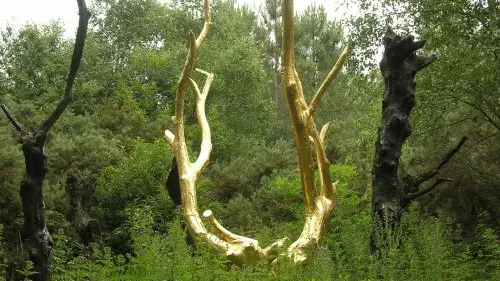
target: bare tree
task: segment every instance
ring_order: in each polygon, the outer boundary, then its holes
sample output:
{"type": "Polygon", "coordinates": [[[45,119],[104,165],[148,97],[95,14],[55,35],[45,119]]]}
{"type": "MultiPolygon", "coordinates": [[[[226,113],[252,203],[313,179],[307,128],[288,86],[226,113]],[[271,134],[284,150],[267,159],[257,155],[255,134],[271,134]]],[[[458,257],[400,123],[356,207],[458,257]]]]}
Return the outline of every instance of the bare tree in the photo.
{"type": "Polygon", "coordinates": [[[22,235],[24,245],[37,273],[32,276],[33,280],[40,281],[50,280],[50,269],[49,264],[51,251],[53,242],[50,234],[46,226],[45,217],[45,208],[42,189],[43,181],[47,171],[47,161],[44,152],[44,147],[47,137],[49,131],[72,101],[73,95],[73,86],[83,53],[84,45],[87,33],[88,22],[91,15],[86,6],[85,0],[77,0],[79,11],[79,23],[77,31],[75,43],[63,98],[58,104],[54,111],[42,124],[39,128],[35,129],[27,128],[20,123],[8,109],[5,105],[1,106],[5,114],[15,128],[21,135],[21,143],[25,161],[26,171],[20,187],[20,194],[22,202],[24,217],[24,221],[22,235]]]}
{"type": "Polygon", "coordinates": [[[442,183],[452,179],[442,178],[437,178],[434,184],[427,188],[419,190],[420,185],[438,175],[440,170],[458,151],[466,141],[465,137],[452,149],[448,152],[440,163],[434,168],[420,175],[414,176],[409,175],[402,179],[398,178],[398,170],[402,147],[406,139],[411,133],[411,127],[408,118],[415,103],[415,76],[417,72],[427,67],[436,59],[435,55],[428,57],[417,56],[415,52],[424,46],[425,41],[414,41],[413,36],[401,37],[388,28],[383,40],[385,49],[380,65],[385,84],[384,94],[382,106],[382,122],[378,129],[378,138],[376,144],[376,152],[373,167],[373,176],[372,211],[375,221],[371,239],[371,247],[373,252],[382,245],[387,244],[387,232],[398,228],[403,211],[413,200],[426,194],[442,183]]]}
{"type": "Polygon", "coordinates": [[[233,262],[239,264],[253,264],[260,260],[266,259],[274,264],[279,262],[280,257],[287,257],[299,264],[307,259],[307,251],[320,243],[332,211],[336,203],[335,198],[336,183],[332,183],[329,171],[329,163],[325,151],[324,140],[329,124],[324,125],[322,130],[318,132],[312,116],[327,88],[340,70],[347,57],[347,47],[343,52],[318,90],[310,103],[306,102],[299,77],[294,67],[294,21],[293,0],[282,1],[283,35],[282,78],[294,134],[299,162],[302,185],[306,208],[306,217],[302,233],[287,249],[283,249],[289,239],[285,237],[262,249],[257,240],[232,233],[221,225],[210,210],[203,211],[203,216],[211,226],[212,232],[207,229],[198,211],[196,191],[196,182],[209,160],[212,146],[210,129],[205,112],[205,103],[214,75],[194,67],[200,46],[203,42],[210,28],[211,22],[209,0],[204,0],[204,26],[198,37],[190,33],[189,53],[177,86],[175,112],[173,118],[173,131],[165,131],[165,138],[174,151],[177,168],[180,190],[182,213],[191,237],[196,241],[201,240],[226,255],[233,262]],[[184,132],[184,102],[188,85],[194,90],[196,97],[196,113],[202,137],[200,152],[195,162],[190,162],[184,132]],[[208,77],[201,91],[191,76],[194,70],[208,77]],[[316,186],[314,171],[316,164],[319,170],[320,186],[316,186]]]}

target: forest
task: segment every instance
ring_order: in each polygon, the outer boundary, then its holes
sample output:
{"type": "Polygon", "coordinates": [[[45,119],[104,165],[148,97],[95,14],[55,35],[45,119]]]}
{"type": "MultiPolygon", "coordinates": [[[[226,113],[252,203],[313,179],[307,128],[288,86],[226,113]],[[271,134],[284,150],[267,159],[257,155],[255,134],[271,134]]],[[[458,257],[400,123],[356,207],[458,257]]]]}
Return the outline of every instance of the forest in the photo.
{"type": "Polygon", "coordinates": [[[0,28],[0,280],[70,281],[91,280],[251,280],[500,280],[500,4],[494,0],[337,0],[340,9],[355,11],[342,19],[331,19],[323,6],[312,4],[298,14],[292,0],[265,0],[257,11],[229,0],[72,0],[80,13],[77,31],[69,37],[60,22],[0,28]]]}

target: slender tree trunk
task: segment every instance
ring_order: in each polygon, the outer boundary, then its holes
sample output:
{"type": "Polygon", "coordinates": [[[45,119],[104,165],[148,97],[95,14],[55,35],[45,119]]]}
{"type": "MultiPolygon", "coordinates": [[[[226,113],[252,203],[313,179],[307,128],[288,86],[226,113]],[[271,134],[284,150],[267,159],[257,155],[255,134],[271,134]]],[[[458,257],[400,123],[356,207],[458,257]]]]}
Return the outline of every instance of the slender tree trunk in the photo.
{"type": "Polygon", "coordinates": [[[429,65],[435,60],[437,56],[425,57],[418,56],[414,53],[425,45],[425,41],[415,41],[412,36],[403,38],[389,29],[383,39],[385,49],[380,65],[385,85],[382,107],[382,122],[378,129],[378,136],[375,155],[372,184],[373,188],[372,199],[372,212],[374,220],[374,225],[371,238],[371,250],[375,251],[386,245],[393,243],[398,244],[398,232],[403,210],[413,200],[429,192],[441,183],[452,179],[438,178],[433,185],[428,188],[419,191],[420,184],[432,178],[438,174],[440,168],[444,166],[461,147],[467,138],[462,139],[456,147],[446,154],[442,162],[436,167],[427,172],[417,176],[408,176],[403,179],[398,178],[398,170],[402,147],[406,139],[411,133],[411,128],[408,118],[415,103],[415,77],[416,73],[429,65]]]}

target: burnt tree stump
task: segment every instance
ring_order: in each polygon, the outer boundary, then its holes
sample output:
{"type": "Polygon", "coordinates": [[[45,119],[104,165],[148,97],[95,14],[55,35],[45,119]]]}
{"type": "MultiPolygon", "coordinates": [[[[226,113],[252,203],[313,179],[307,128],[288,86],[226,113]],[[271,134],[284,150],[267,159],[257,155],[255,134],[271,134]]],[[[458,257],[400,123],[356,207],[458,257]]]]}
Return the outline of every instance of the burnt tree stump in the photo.
{"type": "Polygon", "coordinates": [[[103,246],[103,242],[101,237],[102,233],[100,225],[98,221],[92,218],[89,214],[97,182],[97,174],[82,175],[78,175],[78,173],[70,171],[67,175],[66,182],[66,194],[69,200],[69,220],[79,236],[81,241],[86,245],[92,242],[98,242],[100,246],[103,246]]]}
{"type": "Polygon", "coordinates": [[[411,125],[408,119],[415,104],[415,76],[417,72],[427,67],[436,59],[436,55],[425,57],[416,55],[416,51],[424,47],[425,41],[414,41],[414,36],[400,37],[389,28],[383,38],[384,50],[383,56],[379,66],[383,77],[385,86],[382,105],[382,122],[378,128],[375,157],[372,173],[373,174],[372,183],[373,190],[372,197],[372,212],[374,220],[374,226],[371,238],[371,250],[375,251],[389,242],[388,233],[394,233],[397,237],[396,231],[400,224],[403,210],[410,202],[434,189],[440,183],[451,180],[444,178],[437,178],[433,185],[420,191],[419,186],[424,182],[438,175],[440,170],[462,146],[466,139],[465,136],[455,148],[448,152],[438,166],[421,175],[415,176],[408,176],[403,179],[398,179],[398,170],[402,147],[405,141],[411,134],[411,125]]]}

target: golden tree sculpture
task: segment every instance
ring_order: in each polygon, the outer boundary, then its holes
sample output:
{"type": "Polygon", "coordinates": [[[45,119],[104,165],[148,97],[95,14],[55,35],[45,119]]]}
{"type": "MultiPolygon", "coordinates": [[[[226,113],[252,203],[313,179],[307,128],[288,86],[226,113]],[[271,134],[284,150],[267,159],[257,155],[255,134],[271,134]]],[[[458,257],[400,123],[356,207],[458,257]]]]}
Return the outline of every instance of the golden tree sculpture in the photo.
{"type": "Polygon", "coordinates": [[[295,263],[303,263],[307,258],[308,249],[316,246],[320,243],[336,201],[335,197],[336,183],[332,183],[329,168],[330,164],[326,156],[324,142],[329,123],[325,124],[319,132],[312,116],[326,90],[341,69],[347,57],[347,46],[343,51],[335,64],[309,103],[306,101],[298,74],[295,69],[294,48],[294,0],[286,0],[282,1],[283,27],[282,64],[282,79],[293,130],[299,162],[302,189],[305,201],[306,218],[302,232],[298,238],[285,249],[287,238],[283,238],[262,249],[257,240],[232,233],[221,225],[210,210],[203,211],[203,220],[197,206],[196,183],[203,169],[208,163],[212,147],[210,127],[205,112],[205,102],[215,75],[206,71],[194,68],[200,46],[204,41],[211,25],[210,0],[204,0],[204,26],[198,38],[191,32],[189,38],[189,51],[176,91],[175,114],[172,118],[173,122],[173,131],[165,130],[165,138],[174,152],[178,167],[182,212],[190,235],[196,242],[200,240],[223,253],[235,264],[254,264],[261,260],[266,259],[276,265],[283,256],[289,258],[295,263]],[[195,162],[190,162],[184,133],[184,104],[188,85],[192,87],[196,95],[196,114],[202,137],[200,152],[195,162]],[[204,74],[207,78],[202,91],[190,75],[195,71],[204,74]],[[319,171],[320,185],[316,187],[314,169],[316,163],[319,171]],[[204,220],[208,222],[213,232],[207,230],[204,220]]]}

